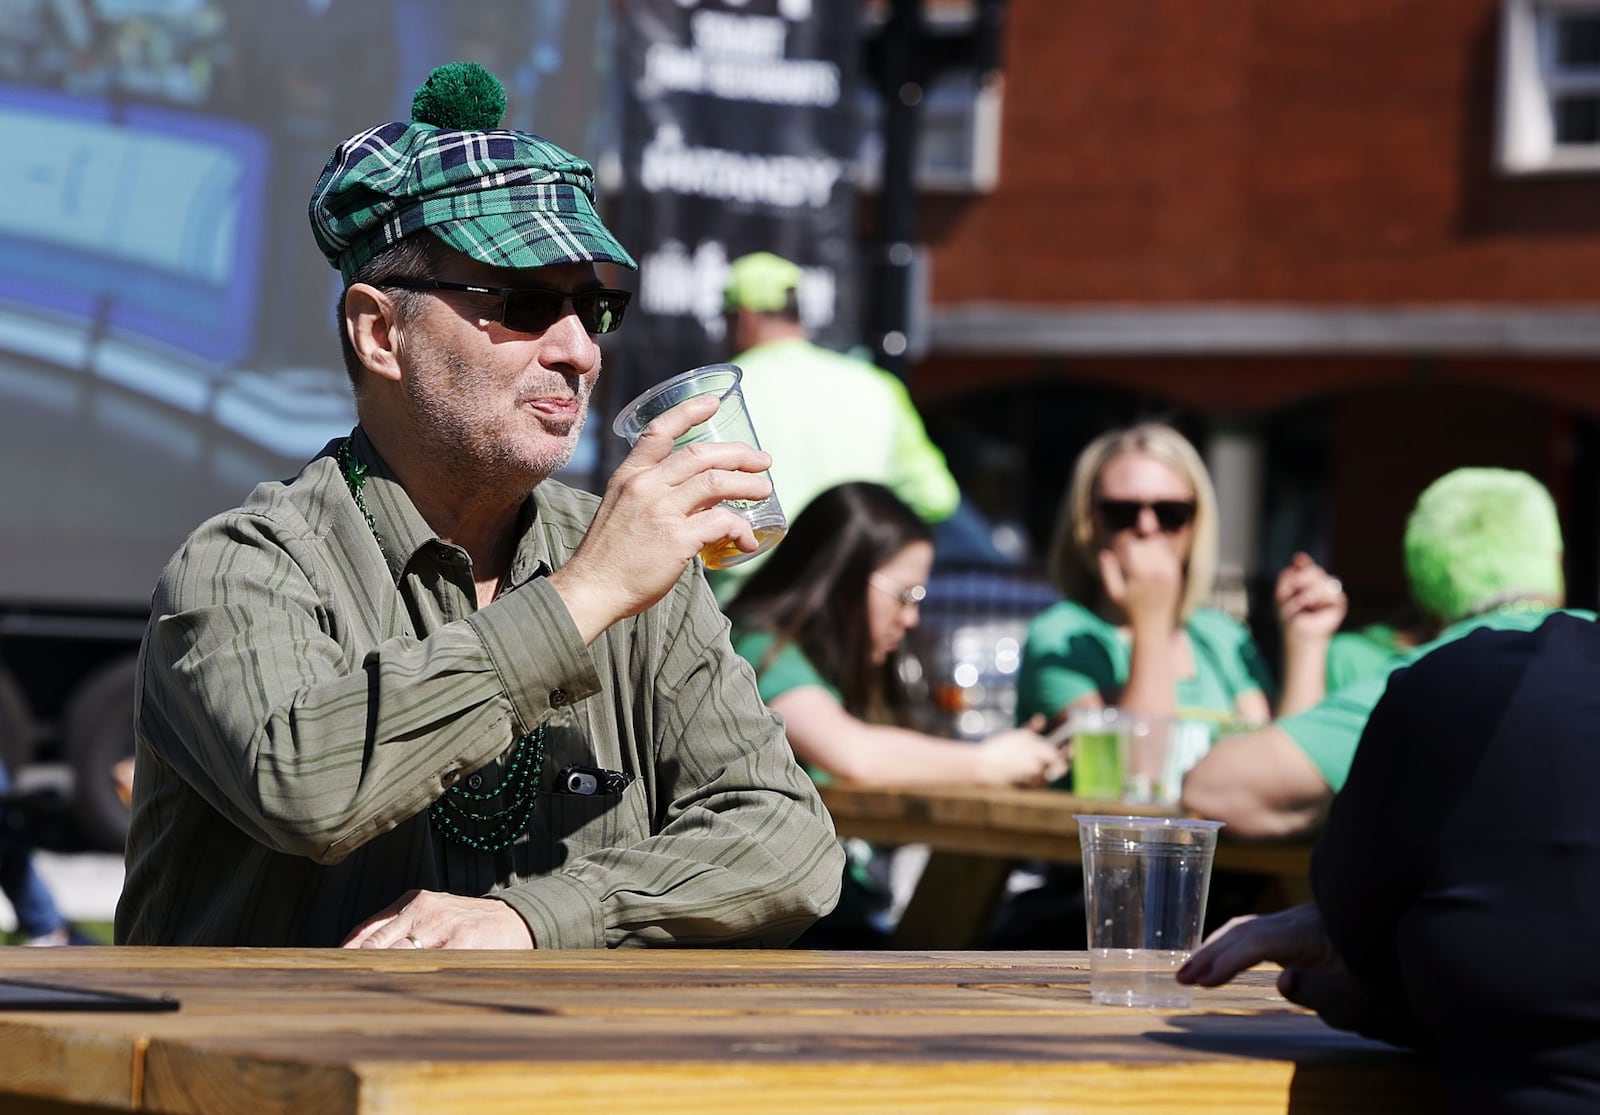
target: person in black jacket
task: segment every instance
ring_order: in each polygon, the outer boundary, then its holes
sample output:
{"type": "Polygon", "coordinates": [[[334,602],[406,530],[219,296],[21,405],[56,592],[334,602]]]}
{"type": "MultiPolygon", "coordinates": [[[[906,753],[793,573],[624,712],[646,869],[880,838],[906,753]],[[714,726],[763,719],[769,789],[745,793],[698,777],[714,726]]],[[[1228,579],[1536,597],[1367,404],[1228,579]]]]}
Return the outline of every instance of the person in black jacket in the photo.
{"type": "Polygon", "coordinates": [[[1220,930],[1178,973],[1179,981],[1214,987],[1255,963],[1274,960],[1286,968],[1277,982],[1285,997],[1316,1010],[1329,1024],[1400,1044],[1438,1051],[1452,1112],[1566,1113],[1600,1111],[1600,956],[1593,943],[1600,916],[1600,814],[1594,798],[1600,775],[1600,628],[1590,619],[1559,612],[1531,631],[1480,630],[1441,648],[1394,675],[1362,738],[1345,788],[1335,798],[1311,864],[1315,904],[1260,918],[1237,920],[1220,930]]]}

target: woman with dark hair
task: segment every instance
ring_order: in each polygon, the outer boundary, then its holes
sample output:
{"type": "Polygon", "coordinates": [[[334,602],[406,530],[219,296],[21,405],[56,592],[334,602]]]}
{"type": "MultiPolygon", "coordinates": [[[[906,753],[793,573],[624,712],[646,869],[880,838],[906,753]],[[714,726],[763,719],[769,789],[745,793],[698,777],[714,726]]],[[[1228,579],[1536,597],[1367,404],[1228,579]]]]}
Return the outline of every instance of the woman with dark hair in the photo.
{"type": "MultiPolygon", "coordinates": [[[[905,633],[916,624],[935,550],[928,527],[885,486],[854,482],[831,488],[818,495],[795,520],[787,537],[728,605],[735,649],[754,666],[762,699],[784,718],[789,742],[814,779],[873,784],[946,783],[994,785],[1041,785],[1065,773],[1065,756],[1038,734],[1044,718],[974,743],[947,740],[906,727],[907,699],[897,664],[905,633]]],[[[839,908],[800,943],[867,945],[879,934],[874,917],[887,907],[887,888],[871,877],[860,848],[846,847],[852,853],[839,908]]]]}
{"type": "Polygon", "coordinates": [[[1030,728],[1008,730],[976,743],[952,741],[907,728],[907,699],[897,666],[904,634],[916,624],[934,554],[929,528],[885,486],[850,482],[824,491],[798,516],[786,538],[728,606],[736,648],[756,670],[763,700],[785,718],[788,738],[798,757],[815,773],[857,783],[916,783],[1041,784],[1064,771],[1063,757],[1030,728]]]}

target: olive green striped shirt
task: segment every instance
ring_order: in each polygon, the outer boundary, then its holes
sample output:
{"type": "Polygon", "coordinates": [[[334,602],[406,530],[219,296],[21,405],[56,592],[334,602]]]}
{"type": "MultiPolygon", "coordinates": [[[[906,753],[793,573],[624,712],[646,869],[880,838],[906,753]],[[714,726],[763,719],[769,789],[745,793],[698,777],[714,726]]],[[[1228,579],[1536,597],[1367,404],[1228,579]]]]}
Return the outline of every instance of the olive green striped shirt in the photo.
{"type": "Polygon", "coordinates": [[[540,948],[656,944],[785,944],[836,902],[843,864],[830,820],[729,636],[696,562],[657,606],[613,626],[587,648],[545,575],[576,549],[599,501],[549,480],[530,496],[505,592],[480,610],[466,552],[437,539],[358,428],[351,455],[369,468],[364,490],[377,538],[353,500],[329,447],[291,482],[260,484],[242,506],[200,525],[160,577],[140,658],[133,813],[115,939],[128,944],[331,946],[411,888],[499,897],[525,918],[540,948]],[[545,725],[542,786],[528,830],[500,852],[479,851],[440,836],[426,808],[457,781],[482,794],[499,789],[516,737],[545,725]],[[634,774],[623,793],[586,796],[551,792],[556,773],[574,763],[634,774]]]}

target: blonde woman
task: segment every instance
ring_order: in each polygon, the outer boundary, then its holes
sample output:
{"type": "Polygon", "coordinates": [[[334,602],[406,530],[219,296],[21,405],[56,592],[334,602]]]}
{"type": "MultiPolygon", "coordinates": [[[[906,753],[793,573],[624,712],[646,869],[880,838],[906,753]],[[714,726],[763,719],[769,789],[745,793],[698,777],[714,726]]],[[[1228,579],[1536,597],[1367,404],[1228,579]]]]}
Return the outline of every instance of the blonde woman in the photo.
{"type": "MultiPolygon", "coordinates": [[[[1080,454],[1059,517],[1049,559],[1052,578],[1066,598],[1031,623],[1018,681],[1018,716],[1042,715],[1057,723],[1074,710],[1114,705],[1154,716],[1264,723],[1273,715],[1271,674],[1246,627],[1205,603],[1213,592],[1218,556],[1217,499],[1204,463],[1192,444],[1169,425],[1147,423],[1101,435],[1080,454]]],[[[1275,598],[1286,647],[1279,715],[1314,705],[1323,696],[1327,645],[1345,615],[1347,605],[1340,583],[1302,553],[1278,577],[1275,598]]]]}

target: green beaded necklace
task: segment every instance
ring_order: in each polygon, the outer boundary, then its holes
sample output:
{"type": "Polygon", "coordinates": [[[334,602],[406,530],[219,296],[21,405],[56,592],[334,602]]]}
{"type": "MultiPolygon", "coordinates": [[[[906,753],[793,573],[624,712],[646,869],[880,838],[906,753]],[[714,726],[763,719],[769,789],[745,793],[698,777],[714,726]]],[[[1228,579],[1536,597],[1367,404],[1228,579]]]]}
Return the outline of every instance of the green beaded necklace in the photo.
{"type": "MultiPolygon", "coordinates": [[[[543,724],[517,739],[507,771],[499,789],[480,793],[455,784],[430,806],[427,813],[434,829],[446,838],[479,852],[496,853],[510,846],[522,834],[528,831],[542,783],[542,772],[546,748],[543,724]],[[497,798],[504,791],[509,797],[509,803],[499,810],[479,811],[479,805],[497,798]]],[[[363,494],[367,467],[351,457],[349,438],[344,439],[334,457],[355,502],[380,547],[383,543],[363,494]]]]}

